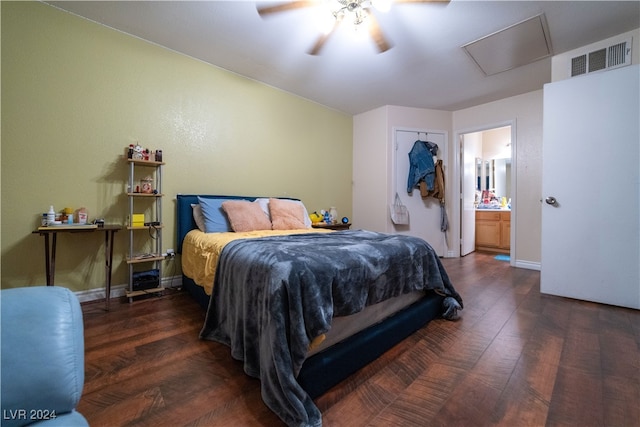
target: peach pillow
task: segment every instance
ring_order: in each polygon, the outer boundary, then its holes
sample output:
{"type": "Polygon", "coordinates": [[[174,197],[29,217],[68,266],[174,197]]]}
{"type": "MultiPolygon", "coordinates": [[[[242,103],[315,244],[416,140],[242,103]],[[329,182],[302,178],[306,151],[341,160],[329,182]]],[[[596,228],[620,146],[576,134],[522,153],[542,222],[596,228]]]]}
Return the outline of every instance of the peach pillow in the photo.
{"type": "Polygon", "coordinates": [[[269,201],[269,209],[271,218],[272,228],[276,230],[304,229],[307,228],[304,221],[304,208],[300,203],[288,200],[270,198],[269,201]]]}
{"type": "Polygon", "coordinates": [[[271,222],[258,203],[241,200],[229,200],[222,203],[222,207],[228,218],[234,232],[240,232],[258,230],[267,230],[271,229],[271,222]]]}

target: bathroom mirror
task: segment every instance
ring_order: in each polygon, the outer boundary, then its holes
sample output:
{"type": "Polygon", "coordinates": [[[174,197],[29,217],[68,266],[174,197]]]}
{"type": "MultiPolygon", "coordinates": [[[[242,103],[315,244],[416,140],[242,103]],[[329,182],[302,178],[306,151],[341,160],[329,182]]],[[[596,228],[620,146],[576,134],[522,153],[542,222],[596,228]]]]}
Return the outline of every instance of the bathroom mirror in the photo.
{"type": "Polygon", "coordinates": [[[492,170],[493,168],[495,195],[502,197],[511,198],[511,158],[492,159],[492,170]]]}
{"type": "Polygon", "coordinates": [[[484,167],[485,177],[485,190],[492,190],[494,187],[493,160],[485,160],[484,164],[485,168],[484,167]]]}
{"type": "Polygon", "coordinates": [[[498,197],[502,197],[511,198],[511,158],[505,158],[486,160],[480,158],[476,158],[476,166],[475,170],[476,178],[476,190],[493,190],[498,197]]]}

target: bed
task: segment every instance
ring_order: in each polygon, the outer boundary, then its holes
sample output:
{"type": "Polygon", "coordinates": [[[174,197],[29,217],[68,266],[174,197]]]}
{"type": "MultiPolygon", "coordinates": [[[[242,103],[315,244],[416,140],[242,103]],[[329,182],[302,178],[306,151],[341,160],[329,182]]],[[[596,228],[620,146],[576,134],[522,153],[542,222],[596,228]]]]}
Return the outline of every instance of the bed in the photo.
{"type": "Polygon", "coordinates": [[[463,304],[433,249],[421,239],[361,230],[333,231],[310,229],[305,206],[296,199],[206,195],[177,195],[177,250],[182,256],[183,286],[207,312],[200,337],[229,345],[233,358],[243,361],[245,373],[260,379],[263,400],[287,425],[316,426],[323,424],[321,415],[313,400],[436,317],[456,319],[463,304]],[[253,221],[263,222],[260,210],[270,223],[246,227],[246,211],[240,217],[231,209],[232,205],[250,209],[253,221]]]}

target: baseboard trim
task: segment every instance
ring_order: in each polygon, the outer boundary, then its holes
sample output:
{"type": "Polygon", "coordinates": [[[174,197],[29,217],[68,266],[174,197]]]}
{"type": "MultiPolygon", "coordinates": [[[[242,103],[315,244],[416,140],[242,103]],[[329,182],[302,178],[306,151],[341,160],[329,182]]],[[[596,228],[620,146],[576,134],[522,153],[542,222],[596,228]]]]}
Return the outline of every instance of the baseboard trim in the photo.
{"type": "MultiPolygon", "coordinates": [[[[105,287],[97,288],[82,291],[78,291],[74,292],[78,299],[82,303],[105,299],[105,287]]],[[[181,286],[182,282],[182,276],[172,276],[170,277],[163,277],[161,281],[161,286],[164,287],[169,288],[181,286]]],[[[127,284],[120,284],[118,285],[112,285],[110,295],[111,298],[116,298],[125,296],[125,291],[127,288],[127,284]]]]}
{"type": "Polygon", "coordinates": [[[528,261],[516,260],[514,266],[520,268],[534,270],[540,271],[541,269],[541,264],[538,262],[532,262],[528,261]]]}

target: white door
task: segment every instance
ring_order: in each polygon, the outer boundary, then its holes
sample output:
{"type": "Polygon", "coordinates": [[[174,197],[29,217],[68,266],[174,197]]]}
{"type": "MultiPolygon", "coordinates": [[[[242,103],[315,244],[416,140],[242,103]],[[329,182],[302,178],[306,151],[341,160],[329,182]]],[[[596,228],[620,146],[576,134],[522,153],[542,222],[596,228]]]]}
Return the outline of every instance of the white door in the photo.
{"type": "Polygon", "coordinates": [[[549,84],[544,87],[543,175],[541,282],[541,292],[550,294],[634,308],[640,308],[640,73],[640,66],[630,66],[549,84]]]}
{"type": "Polygon", "coordinates": [[[461,227],[461,257],[475,251],[475,197],[477,184],[477,159],[482,159],[482,138],[480,132],[461,135],[461,146],[463,170],[462,174],[461,227]]]}

